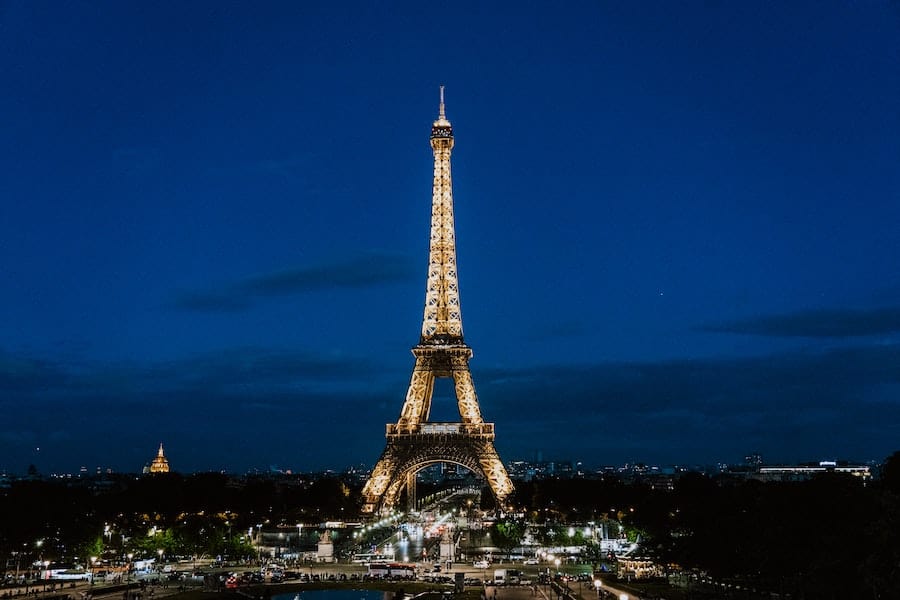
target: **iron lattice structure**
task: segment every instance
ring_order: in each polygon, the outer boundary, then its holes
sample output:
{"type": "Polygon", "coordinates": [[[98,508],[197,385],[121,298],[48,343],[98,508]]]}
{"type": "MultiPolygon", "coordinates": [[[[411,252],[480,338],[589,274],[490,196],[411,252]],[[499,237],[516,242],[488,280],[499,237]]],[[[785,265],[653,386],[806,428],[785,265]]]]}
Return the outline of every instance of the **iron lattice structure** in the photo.
{"type": "Polygon", "coordinates": [[[387,426],[387,445],[363,490],[365,513],[385,512],[396,504],[404,487],[411,496],[415,473],[427,465],[442,462],[456,463],[484,476],[499,504],[512,492],[513,486],[494,446],[494,425],[483,421],[468,363],[473,355],[471,348],[464,343],[458,286],[450,157],[454,142],[452,127],[445,114],[443,91],[441,86],[439,115],[432,127],[430,141],[434,156],[434,167],[429,262],[423,323],[419,343],[411,350],[416,360],[405,401],[398,422],[387,426]],[[461,422],[441,423],[429,421],[435,378],[452,378],[461,422]]]}

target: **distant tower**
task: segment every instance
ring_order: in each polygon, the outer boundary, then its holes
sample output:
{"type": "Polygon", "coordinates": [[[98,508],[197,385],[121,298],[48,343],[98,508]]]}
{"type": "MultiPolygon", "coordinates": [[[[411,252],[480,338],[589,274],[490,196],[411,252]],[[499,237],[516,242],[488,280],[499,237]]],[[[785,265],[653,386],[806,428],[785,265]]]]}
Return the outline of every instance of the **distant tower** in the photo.
{"type": "Polygon", "coordinates": [[[149,471],[151,473],[168,473],[170,469],[168,461],[164,454],[163,444],[161,442],[160,444],[157,455],[150,464],[149,471]]]}
{"type": "Polygon", "coordinates": [[[446,117],[442,85],[438,119],[433,122],[430,139],[434,160],[429,262],[423,323],[419,343],[411,350],[416,360],[404,405],[397,423],[387,425],[387,445],[363,490],[365,513],[388,510],[395,505],[404,487],[411,507],[415,497],[415,474],[426,466],[442,462],[456,463],[484,476],[498,502],[502,502],[514,489],[494,446],[494,425],[483,421],[468,363],[473,353],[463,338],[457,273],[450,157],[454,142],[451,124],[446,117]],[[462,423],[429,423],[435,378],[452,378],[462,423]]]}

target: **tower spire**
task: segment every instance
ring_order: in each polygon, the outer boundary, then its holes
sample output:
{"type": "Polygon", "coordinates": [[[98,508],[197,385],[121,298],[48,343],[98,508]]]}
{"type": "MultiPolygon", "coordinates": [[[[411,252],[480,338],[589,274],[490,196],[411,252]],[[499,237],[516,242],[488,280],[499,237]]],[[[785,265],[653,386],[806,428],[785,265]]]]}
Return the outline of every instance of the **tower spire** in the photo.
{"type": "Polygon", "coordinates": [[[433,122],[432,131],[432,140],[436,137],[447,137],[452,138],[452,131],[450,122],[447,120],[445,111],[444,90],[445,86],[441,85],[440,88],[440,93],[439,114],[437,120],[433,122]]]}

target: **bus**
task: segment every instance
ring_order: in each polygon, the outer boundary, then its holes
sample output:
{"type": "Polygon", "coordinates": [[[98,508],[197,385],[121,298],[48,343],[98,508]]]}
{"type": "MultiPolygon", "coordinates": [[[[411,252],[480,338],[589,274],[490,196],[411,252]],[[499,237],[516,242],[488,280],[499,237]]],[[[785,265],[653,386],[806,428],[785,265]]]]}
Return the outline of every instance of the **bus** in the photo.
{"type": "Polygon", "coordinates": [[[416,575],[415,565],[402,563],[388,563],[384,562],[378,563],[369,563],[367,573],[369,577],[387,579],[414,579],[416,575]]]}

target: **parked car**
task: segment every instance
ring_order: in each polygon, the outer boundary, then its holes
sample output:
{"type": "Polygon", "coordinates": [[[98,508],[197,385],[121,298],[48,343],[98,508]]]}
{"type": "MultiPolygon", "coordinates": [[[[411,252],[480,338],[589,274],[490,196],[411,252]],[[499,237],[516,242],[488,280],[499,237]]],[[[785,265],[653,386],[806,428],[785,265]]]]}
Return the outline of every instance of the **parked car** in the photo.
{"type": "Polygon", "coordinates": [[[247,571],[242,574],[240,580],[242,583],[249,584],[254,584],[263,583],[264,579],[261,573],[252,571],[247,571]]]}

